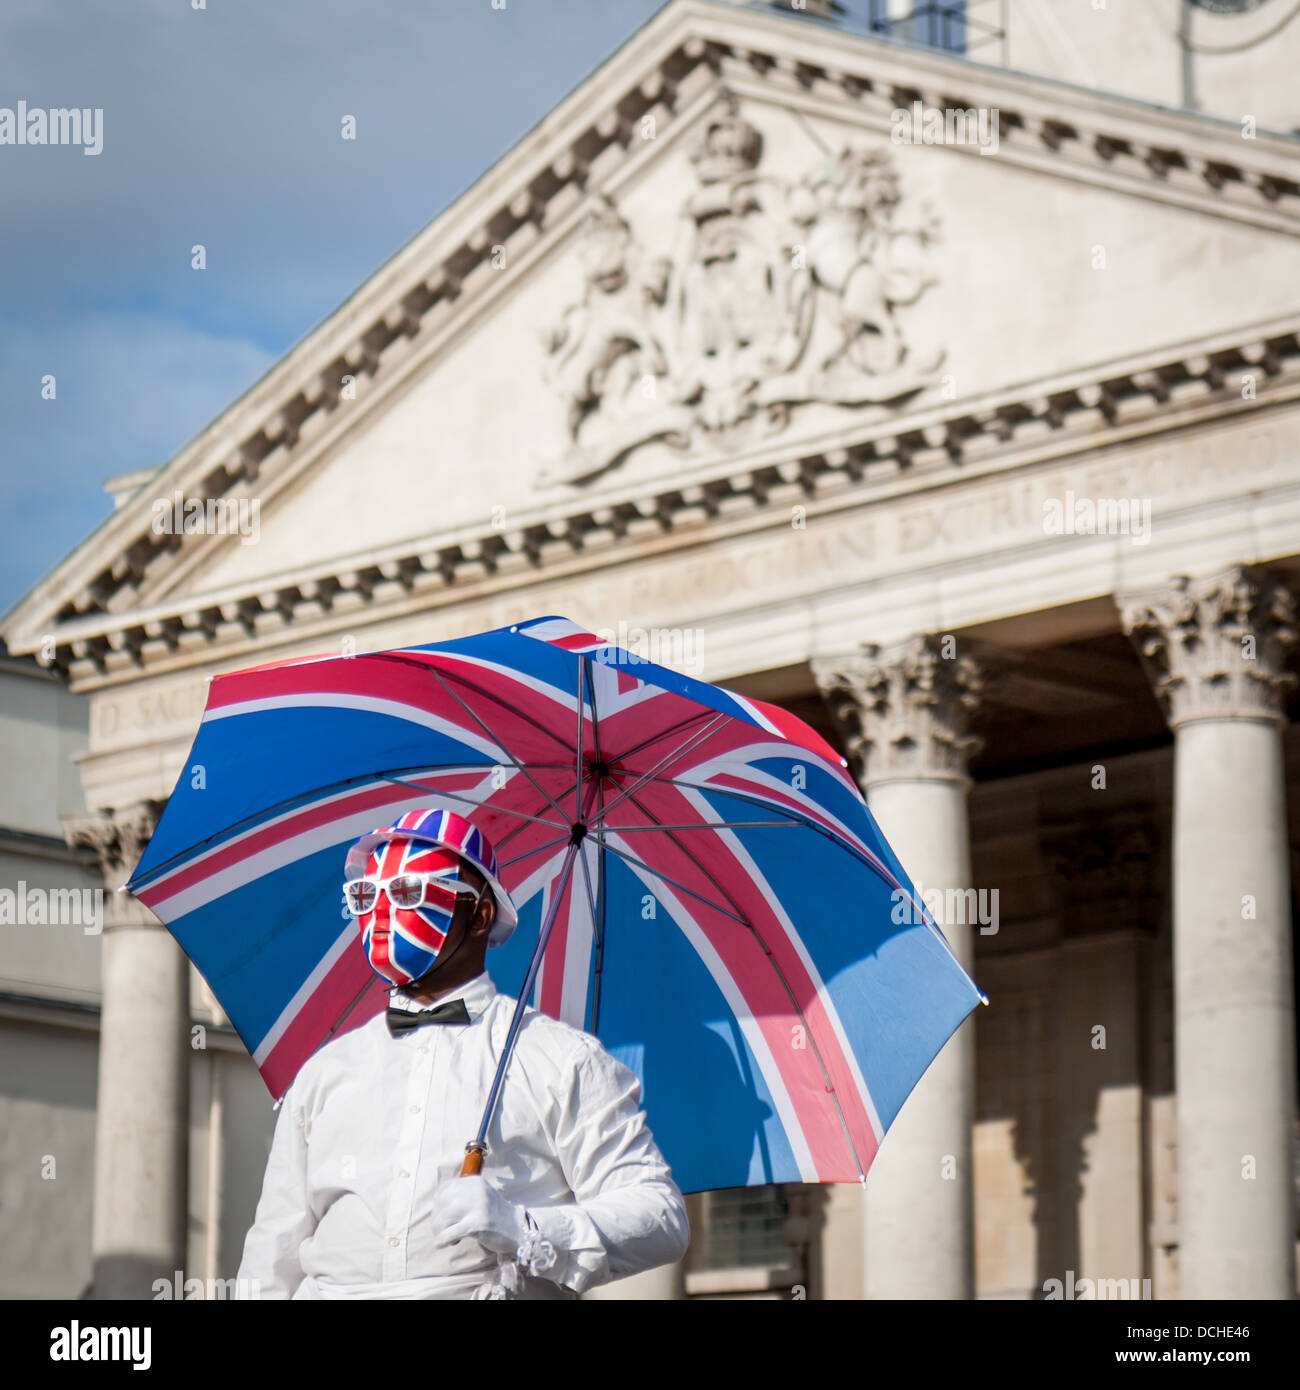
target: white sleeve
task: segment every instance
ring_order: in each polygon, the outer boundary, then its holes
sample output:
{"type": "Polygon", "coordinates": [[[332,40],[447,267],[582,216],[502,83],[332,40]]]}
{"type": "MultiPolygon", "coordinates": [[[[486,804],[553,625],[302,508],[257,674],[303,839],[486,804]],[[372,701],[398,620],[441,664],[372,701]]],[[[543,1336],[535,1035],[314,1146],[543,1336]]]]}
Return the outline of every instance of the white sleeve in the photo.
{"type": "Polygon", "coordinates": [[[635,1074],[591,1039],[584,1039],[571,1060],[559,1098],[558,1121],[553,1139],[568,1184],[576,1199],[573,1204],[527,1208],[557,1253],[557,1265],[545,1276],[576,1292],[681,1259],[691,1238],[684,1201],[640,1109],[640,1083],[635,1074]]]}
{"type": "Polygon", "coordinates": [[[293,1085],[281,1105],[254,1223],[247,1235],[235,1286],[239,1297],[289,1300],[304,1277],[299,1260],[299,1247],[312,1233],[318,1221],[309,1201],[307,1186],[307,1124],[304,1109],[293,1085]]]}

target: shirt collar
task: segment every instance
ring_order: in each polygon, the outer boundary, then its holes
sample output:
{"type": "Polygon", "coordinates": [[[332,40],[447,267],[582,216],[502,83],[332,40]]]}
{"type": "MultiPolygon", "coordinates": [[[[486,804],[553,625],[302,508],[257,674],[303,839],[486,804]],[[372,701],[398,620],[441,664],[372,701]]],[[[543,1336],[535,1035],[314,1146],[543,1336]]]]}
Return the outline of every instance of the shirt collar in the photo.
{"type": "Polygon", "coordinates": [[[417,1013],[432,1009],[457,999],[462,999],[472,1018],[482,1013],[498,992],[485,969],[476,977],[429,1004],[422,1004],[401,993],[397,987],[390,988],[389,1005],[404,1012],[417,1013]]]}

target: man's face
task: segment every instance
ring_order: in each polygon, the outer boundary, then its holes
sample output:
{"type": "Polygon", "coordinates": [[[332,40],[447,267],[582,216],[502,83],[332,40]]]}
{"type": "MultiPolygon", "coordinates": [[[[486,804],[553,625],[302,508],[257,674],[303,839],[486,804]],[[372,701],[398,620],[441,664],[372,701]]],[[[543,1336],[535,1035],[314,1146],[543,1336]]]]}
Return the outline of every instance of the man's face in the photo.
{"type": "MultiPolygon", "coordinates": [[[[457,896],[431,882],[426,888],[424,901],[418,908],[395,907],[386,891],[379,893],[372,910],[357,919],[362,931],[362,944],[373,971],[382,978],[400,986],[421,978],[432,966],[452,930],[453,917],[460,902],[460,917],[467,917],[473,909],[473,898],[457,896]]],[[[462,867],[454,854],[443,848],[399,838],[378,846],[367,861],[365,877],[385,881],[404,873],[458,873],[462,867]]]]}

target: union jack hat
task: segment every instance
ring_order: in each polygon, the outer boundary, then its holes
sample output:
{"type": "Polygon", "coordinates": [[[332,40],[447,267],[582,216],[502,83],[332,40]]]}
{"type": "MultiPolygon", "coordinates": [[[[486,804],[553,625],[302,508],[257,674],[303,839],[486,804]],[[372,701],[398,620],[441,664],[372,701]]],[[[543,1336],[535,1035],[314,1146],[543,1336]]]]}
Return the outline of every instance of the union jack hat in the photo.
{"type": "Polygon", "coordinates": [[[508,892],[499,879],[495,851],[488,839],[471,821],[451,811],[425,808],[406,813],[389,827],[371,832],[357,841],[348,851],[345,866],[345,877],[350,880],[364,876],[369,856],[377,846],[398,838],[444,847],[478,871],[485,880],[495,899],[496,913],[487,943],[492,946],[503,944],[511,935],[517,923],[517,914],[508,892]]]}

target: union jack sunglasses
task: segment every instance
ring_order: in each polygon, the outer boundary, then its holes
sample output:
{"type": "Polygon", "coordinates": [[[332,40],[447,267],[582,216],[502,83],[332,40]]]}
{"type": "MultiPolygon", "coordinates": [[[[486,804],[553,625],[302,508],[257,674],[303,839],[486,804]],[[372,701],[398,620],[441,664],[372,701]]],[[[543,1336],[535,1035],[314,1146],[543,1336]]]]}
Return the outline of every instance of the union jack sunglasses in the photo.
{"type": "Polygon", "coordinates": [[[487,887],[476,887],[444,870],[440,872],[405,872],[386,879],[365,877],[345,882],[343,887],[345,904],[353,916],[364,916],[375,908],[380,891],[386,892],[392,906],[410,910],[420,907],[428,901],[428,889],[431,884],[453,896],[470,896],[477,902],[487,887]]]}

